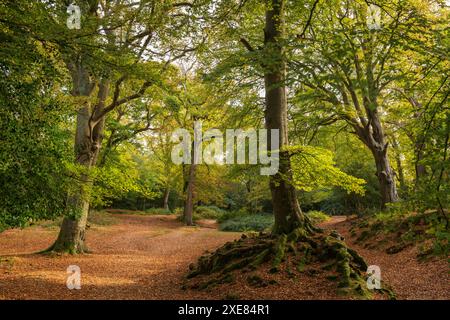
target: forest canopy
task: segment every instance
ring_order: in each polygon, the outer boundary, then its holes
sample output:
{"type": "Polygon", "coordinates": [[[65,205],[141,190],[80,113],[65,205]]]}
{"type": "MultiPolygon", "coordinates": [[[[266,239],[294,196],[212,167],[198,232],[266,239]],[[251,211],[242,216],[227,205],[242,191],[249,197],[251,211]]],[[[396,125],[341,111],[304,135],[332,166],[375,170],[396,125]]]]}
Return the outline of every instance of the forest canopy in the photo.
{"type": "MultiPolygon", "coordinates": [[[[449,91],[449,5],[441,0],[351,1],[225,1],[217,0],[185,1],[76,1],[76,9],[67,1],[2,1],[0,5],[0,124],[0,179],[1,183],[0,228],[22,227],[39,220],[65,216],[63,227],[84,233],[83,221],[89,210],[105,208],[148,210],[160,208],[181,214],[189,225],[197,207],[212,206],[225,211],[244,211],[248,213],[276,213],[285,210],[283,197],[296,198],[300,210],[320,210],[330,214],[364,214],[401,205],[407,210],[437,210],[443,214],[449,205],[449,91]],[[195,123],[200,121],[204,129],[280,130],[279,144],[280,168],[276,176],[259,175],[260,163],[213,164],[173,163],[172,153],[175,143],[171,136],[178,127],[195,136],[195,123]],[[283,10],[281,29],[276,21],[270,26],[268,13],[276,15],[283,10]]],[[[203,141],[203,147],[228,142],[211,137],[203,141]]],[[[248,136],[240,147],[246,152],[252,147],[248,136]]],[[[57,245],[65,246],[61,233],[57,245]]],[[[227,155],[214,155],[219,161],[227,155]]]]}
{"type": "Polygon", "coordinates": [[[450,1],[438,0],[231,0],[0,0],[0,283],[0,298],[147,298],[304,299],[383,299],[429,297],[443,299],[449,295],[448,279],[450,183],[449,179],[450,97],[450,1]],[[88,287],[74,296],[61,289],[59,271],[68,272],[67,289],[81,289],[81,268],[88,287]]]}

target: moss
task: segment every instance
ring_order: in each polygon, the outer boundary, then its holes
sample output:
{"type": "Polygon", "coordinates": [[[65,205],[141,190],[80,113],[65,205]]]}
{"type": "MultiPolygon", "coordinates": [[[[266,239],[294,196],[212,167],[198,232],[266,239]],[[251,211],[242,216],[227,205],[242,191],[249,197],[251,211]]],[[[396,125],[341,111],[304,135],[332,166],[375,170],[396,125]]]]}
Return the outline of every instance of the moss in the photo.
{"type": "Polygon", "coordinates": [[[232,283],[235,279],[234,275],[232,273],[228,273],[224,275],[219,281],[219,283],[232,283]]]}
{"type": "Polygon", "coordinates": [[[86,254],[91,253],[91,252],[84,243],[85,242],[77,242],[79,243],[57,241],[48,248],[44,250],[38,252],[38,254],[62,255],[66,254],[73,255],[82,254],[86,254]]]}
{"type": "Polygon", "coordinates": [[[347,248],[348,253],[350,254],[353,260],[358,266],[360,270],[367,270],[368,267],[366,262],[365,261],[356,251],[350,248],[347,248]]]}
{"type": "Polygon", "coordinates": [[[251,261],[253,261],[252,257],[246,257],[248,258],[244,258],[238,262],[230,263],[223,268],[223,273],[225,273],[230,272],[234,270],[241,269],[251,263],[251,261]]]}
{"type": "Polygon", "coordinates": [[[338,276],[336,275],[330,275],[326,277],[328,280],[332,281],[336,281],[338,278],[338,276]]]}
{"type": "Polygon", "coordinates": [[[291,242],[295,242],[298,240],[304,240],[309,237],[307,233],[306,230],[305,230],[301,228],[295,228],[287,237],[287,241],[291,242]]]}
{"type": "MultiPolygon", "coordinates": [[[[339,293],[353,295],[362,298],[367,298],[372,294],[368,291],[364,278],[367,266],[363,258],[345,244],[337,234],[332,234],[317,233],[311,234],[301,229],[297,229],[287,235],[285,234],[277,236],[262,233],[257,237],[244,237],[239,240],[228,243],[214,252],[200,257],[197,264],[188,276],[193,277],[203,274],[207,275],[217,273],[218,275],[205,284],[200,284],[202,288],[214,286],[223,282],[222,277],[238,269],[247,272],[254,270],[271,260],[269,272],[278,272],[283,264],[290,277],[295,277],[297,272],[307,272],[312,275],[323,273],[323,269],[337,272],[324,277],[331,281],[338,281],[339,293]]],[[[270,282],[266,278],[264,284],[252,274],[246,280],[254,286],[265,285],[270,282]]]]}
{"type": "Polygon", "coordinates": [[[371,217],[365,219],[356,226],[358,226],[365,229],[360,234],[357,240],[364,243],[364,247],[369,248],[376,248],[381,247],[391,254],[394,254],[401,251],[408,246],[424,244],[431,240],[435,246],[442,249],[436,250],[430,254],[448,256],[448,240],[447,212],[446,214],[439,213],[435,210],[428,210],[425,212],[410,212],[408,207],[400,207],[401,210],[389,210],[386,212],[380,212],[371,217]],[[381,240],[374,244],[373,241],[368,242],[367,240],[372,239],[378,235],[383,235],[381,240]],[[394,241],[395,245],[388,247],[386,246],[394,241]],[[444,243],[439,242],[444,238],[444,243]]]}
{"type": "Polygon", "coordinates": [[[297,271],[299,272],[303,272],[305,269],[306,263],[302,260],[298,263],[297,267],[297,271]]]}
{"type": "Polygon", "coordinates": [[[270,248],[266,249],[256,256],[256,258],[251,262],[249,266],[254,269],[256,268],[268,259],[271,252],[270,248]]]}
{"type": "Polygon", "coordinates": [[[407,243],[401,242],[401,243],[394,245],[386,249],[386,253],[391,254],[395,254],[400,252],[406,248],[407,247],[412,245],[411,243],[407,243]]]}
{"type": "Polygon", "coordinates": [[[326,264],[320,268],[324,269],[322,270],[328,270],[328,271],[333,269],[335,266],[336,262],[334,260],[333,262],[326,264]]]}
{"type": "Polygon", "coordinates": [[[365,240],[370,237],[370,232],[367,230],[363,230],[359,236],[358,236],[356,240],[357,242],[361,242],[365,240]]]}
{"type": "Polygon", "coordinates": [[[211,288],[215,286],[220,284],[231,283],[235,280],[234,276],[230,273],[226,273],[226,274],[219,278],[214,278],[207,281],[199,284],[198,287],[199,290],[203,290],[209,288],[211,288]]]}
{"type": "MultiPolygon", "coordinates": [[[[338,285],[340,287],[349,287],[351,283],[350,274],[351,274],[351,270],[349,262],[350,261],[346,258],[341,258],[337,263],[336,271],[339,272],[340,276],[340,281],[338,285]]],[[[345,250],[342,250],[342,254],[343,252],[345,250]]]]}
{"type": "Polygon", "coordinates": [[[279,238],[277,243],[274,249],[275,254],[274,255],[273,264],[272,262],[272,267],[269,271],[273,273],[278,271],[280,265],[284,258],[286,246],[287,238],[288,237],[284,234],[279,237],[279,238]]]}

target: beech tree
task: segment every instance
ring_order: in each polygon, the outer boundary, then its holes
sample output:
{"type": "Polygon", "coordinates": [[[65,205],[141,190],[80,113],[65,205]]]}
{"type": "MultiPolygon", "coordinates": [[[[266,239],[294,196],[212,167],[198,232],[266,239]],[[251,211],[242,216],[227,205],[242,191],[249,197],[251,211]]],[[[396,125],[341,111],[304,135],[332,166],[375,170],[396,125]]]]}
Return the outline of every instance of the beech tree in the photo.
{"type": "Polygon", "coordinates": [[[169,200],[186,225],[194,225],[195,214],[216,218],[256,220],[264,216],[263,232],[247,234],[199,258],[198,263],[190,266],[189,278],[206,275],[201,287],[228,282],[237,268],[249,271],[268,266],[270,272],[303,272],[306,265],[331,271],[338,278],[337,287],[342,293],[370,297],[365,280],[367,265],[357,252],[348,247],[339,233],[318,228],[306,212],[312,208],[340,214],[365,213],[384,206],[375,217],[430,212],[434,226],[421,234],[433,234],[442,248],[446,248],[449,198],[449,109],[448,8],[419,0],[378,1],[304,0],[204,0],[180,1],[80,0],[80,27],[72,28],[73,13],[67,13],[69,1],[0,1],[0,101],[4,107],[0,111],[0,181],[3,187],[0,208],[0,228],[24,227],[40,219],[63,217],[59,236],[48,251],[76,254],[86,252],[86,225],[90,209],[127,209],[168,215],[169,200]],[[267,129],[270,157],[279,156],[279,169],[270,176],[261,176],[263,140],[260,136],[258,147],[236,135],[225,143],[206,130],[217,129],[223,133],[230,128],[241,131],[267,129]],[[244,150],[259,153],[259,165],[235,163],[228,151],[230,141],[235,149],[235,139],[245,144],[244,150]],[[174,130],[182,129],[191,154],[182,154],[191,161],[174,163],[174,130]],[[213,146],[215,163],[195,162],[209,146],[213,146]],[[396,179],[401,186],[402,202],[398,202],[396,179]],[[380,10],[380,16],[372,16],[373,5],[380,10]],[[203,144],[197,151],[194,138],[203,144]],[[220,166],[225,157],[227,167],[220,166]]]}
{"type": "MultiPolygon", "coordinates": [[[[240,240],[225,245],[214,252],[201,257],[196,265],[188,276],[190,278],[205,274],[220,272],[218,276],[208,281],[205,286],[226,281],[227,273],[237,269],[245,268],[254,269],[266,261],[271,261],[271,272],[278,272],[282,263],[290,253],[304,255],[304,263],[308,263],[313,260],[327,261],[332,260],[331,265],[335,266],[337,272],[342,276],[339,285],[345,293],[356,293],[367,296],[368,292],[362,287],[362,273],[366,271],[367,266],[363,259],[354,251],[348,248],[342,240],[341,236],[335,233],[327,234],[313,225],[310,220],[302,211],[299,204],[293,178],[288,135],[288,115],[287,111],[288,103],[286,91],[287,80],[286,76],[287,70],[285,45],[286,41],[286,22],[285,18],[287,1],[283,0],[267,0],[263,6],[265,14],[264,27],[264,39],[261,46],[255,48],[245,37],[241,37],[239,41],[250,53],[248,62],[254,64],[255,69],[262,71],[265,93],[265,128],[278,130],[280,147],[279,151],[280,163],[278,172],[270,178],[270,188],[275,222],[270,234],[263,234],[255,239],[244,237],[240,240]]],[[[260,12],[261,7],[249,9],[243,8],[260,12]]]]}
{"type": "Polygon", "coordinates": [[[66,212],[58,238],[48,250],[60,252],[83,253],[86,249],[84,241],[86,224],[89,208],[89,195],[93,182],[90,172],[92,168],[96,166],[103,140],[106,117],[115,109],[136,100],[144,101],[147,89],[152,86],[162,85],[162,73],[169,71],[172,62],[192,51],[201,41],[184,45],[179,42],[189,29],[190,36],[196,32],[186,24],[186,17],[192,15],[193,7],[191,3],[179,3],[170,1],[163,3],[156,3],[152,1],[84,1],[80,3],[81,29],[68,29],[66,25],[68,4],[63,1],[49,3],[42,1],[29,6],[30,11],[39,15],[39,26],[31,28],[28,24],[21,26],[24,30],[32,30],[32,37],[43,43],[51,43],[56,45],[59,51],[58,57],[64,63],[71,78],[71,95],[77,104],[76,129],[74,140],[75,163],[77,168],[75,183],[76,187],[71,188],[66,200],[66,212]],[[126,82],[128,90],[127,94],[121,93],[126,82]],[[130,92],[129,87],[135,88],[130,92]]]}

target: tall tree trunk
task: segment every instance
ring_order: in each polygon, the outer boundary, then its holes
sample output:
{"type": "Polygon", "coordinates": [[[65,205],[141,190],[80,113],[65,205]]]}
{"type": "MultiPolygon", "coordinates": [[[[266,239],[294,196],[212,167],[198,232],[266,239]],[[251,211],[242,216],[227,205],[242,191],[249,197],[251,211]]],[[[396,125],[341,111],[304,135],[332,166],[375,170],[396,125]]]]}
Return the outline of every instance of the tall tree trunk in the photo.
{"type": "MultiPolygon", "coordinates": [[[[387,203],[396,202],[399,200],[395,181],[395,174],[391,167],[388,155],[388,144],[386,141],[385,136],[377,110],[377,108],[373,109],[375,110],[367,111],[370,118],[372,131],[370,134],[374,139],[370,139],[371,143],[371,150],[374,156],[377,170],[376,174],[379,182],[382,201],[382,208],[385,208],[387,203]]],[[[372,98],[372,101],[376,101],[376,98],[372,98]]]]}
{"type": "MultiPolygon", "coordinates": [[[[414,153],[416,158],[414,163],[415,169],[415,188],[417,189],[422,178],[427,175],[426,168],[421,162],[424,158],[424,154],[423,152],[425,145],[425,137],[420,134],[412,137],[414,144],[414,153]]],[[[419,101],[412,97],[406,97],[415,110],[413,114],[413,118],[418,122],[423,116],[423,105],[419,101]]]]}
{"type": "Polygon", "coordinates": [[[194,193],[195,177],[196,165],[197,164],[193,163],[189,166],[189,173],[186,190],[185,192],[186,194],[184,209],[183,215],[186,225],[190,226],[193,225],[193,197],[194,193]]]}
{"type": "Polygon", "coordinates": [[[171,187],[167,186],[164,193],[163,202],[163,207],[165,210],[169,210],[169,202],[170,188],[171,187]]]}
{"type": "Polygon", "coordinates": [[[399,185],[400,183],[400,188],[402,191],[403,192],[406,188],[406,184],[404,175],[403,164],[401,159],[400,154],[396,154],[396,163],[398,175],[399,185]]]}
{"type": "MultiPolygon", "coordinates": [[[[96,163],[102,142],[104,125],[104,117],[95,123],[91,123],[92,111],[92,107],[89,99],[96,83],[90,81],[89,73],[82,65],[80,60],[70,66],[74,85],[73,95],[86,98],[86,100],[83,105],[78,111],[77,116],[74,150],[75,154],[75,163],[81,166],[83,171],[77,179],[75,188],[69,191],[66,203],[66,213],[63,220],[58,237],[54,244],[48,249],[57,252],[82,253],[87,250],[85,243],[85,234],[86,226],[89,210],[89,195],[93,182],[90,174],[90,170],[96,163]]],[[[99,85],[97,110],[102,111],[104,103],[108,94],[109,85],[107,81],[102,81],[99,85]]]]}
{"type": "MultiPolygon", "coordinates": [[[[372,108],[370,107],[366,107],[366,111],[369,119],[369,125],[361,126],[354,126],[356,133],[359,138],[372,152],[376,166],[376,175],[378,178],[380,190],[381,202],[381,207],[385,208],[387,203],[395,202],[399,200],[395,179],[395,174],[391,167],[388,155],[388,147],[376,107],[372,108]]],[[[377,99],[372,98],[372,102],[377,99]]]]}
{"type": "Polygon", "coordinates": [[[393,143],[393,147],[395,151],[395,159],[396,163],[398,180],[399,182],[401,191],[403,192],[406,190],[406,186],[404,174],[402,161],[401,158],[401,153],[399,148],[399,144],[395,136],[394,136],[392,140],[393,143]]]}
{"type": "MultiPolygon", "coordinates": [[[[286,64],[285,62],[282,41],[284,25],[284,0],[271,0],[266,11],[265,40],[265,50],[274,58],[270,65],[265,65],[265,101],[266,105],[265,116],[265,124],[270,134],[270,129],[279,129],[280,161],[279,170],[277,174],[270,176],[270,186],[275,222],[273,230],[274,234],[288,233],[299,227],[304,227],[307,220],[305,216],[302,212],[298,202],[295,189],[291,183],[292,179],[291,165],[288,152],[281,150],[288,145],[287,105],[285,81],[286,75],[286,64]]],[[[270,148],[270,139],[268,139],[270,148]]]]}
{"type": "Polygon", "coordinates": [[[395,182],[395,176],[394,172],[391,167],[389,161],[387,154],[387,146],[383,150],[375,149],[371,149],[375,160],[377,170],[376,174],[378,178],[380,188],[380,192],[382,200],[382,208],[385,208],[387,203],[389,203],[398,201],[398,197],[397,190],[395,182]]]}
{"type": "Polygon", "coordinates": [[[420,162],[424,159],[423,148],[423,144],[425,144],[421,142],[419,138],[416,138],[415,147],[415,151],[414,151],[416,158],[414,165],[415,165],[415,187],[417,188],[419,185],[423,177],[427,176],[426,167],[420,162]]]}

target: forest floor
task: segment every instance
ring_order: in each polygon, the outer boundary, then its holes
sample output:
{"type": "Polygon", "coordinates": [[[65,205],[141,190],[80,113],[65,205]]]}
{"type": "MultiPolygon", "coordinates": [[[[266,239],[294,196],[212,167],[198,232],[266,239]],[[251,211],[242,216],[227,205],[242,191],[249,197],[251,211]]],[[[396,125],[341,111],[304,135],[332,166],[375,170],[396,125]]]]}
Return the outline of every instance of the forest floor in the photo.
{"type": "MultiPolygon", "coordinates": [[[[199,227],[186,227],[173,216],[149,216],[125,214],[112,214],[113,223],[105,225],[92,224],[87,233],[87,244],[93,253],[79,256],[52,256],[34,253],[50,246],[57,235],[58,227],[38,225],[21,230],[17,229],[9,230],[0,234],[0,299],[219,299],[230,298],[253,299],[343,299],[335,294],[336,284],[314,275],[306,275],[291,279],[283,274],[275,275],[277,283],[264,288],[254,288],[243,279],[239,279],[234,283],[203,291],[182,288],[189,264],[196,261],[206,250],[213,250],[226,242],[239,238],[241,233],[218,232],[216,222],[209,220],[199,221],[199,227]],[[78,265],[81,270],[81,290],[69,290],[66,286],[68,265],[78,265]]],[[[391,255],[374,249],[368,250],[353,243],[349,236],[350,223],[343,217],[338,216],[321,225],[325,228],[335,229],[347,239],[350,246],[358,251],[368,263],[380,266],[383,279],[393,287],[398,299],[450,299],[450,280],[447,261],[443,258],[420,263],[416,261],[414,248],[408,248],[397,254],[391,255]]]]}

